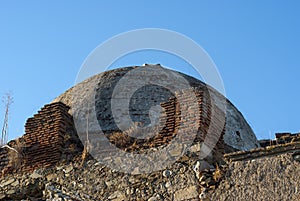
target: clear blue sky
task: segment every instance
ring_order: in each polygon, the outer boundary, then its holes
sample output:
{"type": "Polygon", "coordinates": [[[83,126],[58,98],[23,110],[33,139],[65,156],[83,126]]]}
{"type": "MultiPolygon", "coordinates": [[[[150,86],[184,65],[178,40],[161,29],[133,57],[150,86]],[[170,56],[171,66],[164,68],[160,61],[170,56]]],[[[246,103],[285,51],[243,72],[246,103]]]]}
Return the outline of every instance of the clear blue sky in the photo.
{"type": "MultiPolygon", "coordinates": [[[[216,63],[224,82],[227,96],[238,108],[244,115],[255,132],[258,138],[268,138],[270,133],[287,131],[296,132],[300,130],[299,84],[300,66],[300,1],[267,0],[245,1],[236,0],[212,1],[130,1],[23,1],[7,1],[0,1],[0,66],[1,70],[0,87],[0,95],[12,90],[14,99],[9,121],[9,131],[10,139],[23,135],[25,121],[44,105],[73,85],[78,71],[85,58],[98,45],[116,34],[134,29],[147,28],[161,28],[173,30],[188,36],[202,46],[216,63]]],[[[144,51],[143,57],[120,60],[117,64],[124,65],[138,65],[144,63],[143,59],[147,57],[144,51]]],[[[171,66],[178,66],[178,59],[170,60],[153,56],[147,60],[171,66]]],[[[4,107],[1,102],[0,113],[0,126],[2,126],[4,107]]]]}

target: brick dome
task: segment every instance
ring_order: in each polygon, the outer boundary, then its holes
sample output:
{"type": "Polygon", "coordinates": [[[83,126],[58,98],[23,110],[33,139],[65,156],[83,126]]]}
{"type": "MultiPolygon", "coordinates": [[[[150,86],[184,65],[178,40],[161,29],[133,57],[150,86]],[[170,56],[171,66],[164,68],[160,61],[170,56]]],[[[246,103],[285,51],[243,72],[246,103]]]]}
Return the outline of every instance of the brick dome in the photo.
{"type": "MultiPolygon", "coordinates": [[[[70,113],[82,122],[86,121],[83,110],[88,111],[95,108],[97,122],[88,122],[91,128],[100,126],[104,133],[110,133],[116,131],[120,131],[118,123],[118,119],[115,119],[111,109],[111,100],[116,87],[122,78],[134,69],[141,69],[145,68],[150,69],[154,66],[133,66],[110,70],[94,76],[78,84],[56,98],[53,102],[62,102],[71,107],[70,113]],[[94,101],[92,106],[85,101],[92,93],[94,101]]],[[[235,150],[249,150],[260,146],[250,126],[239,111],[230,101],[198,79],[192,77],[175,71],[160,67],[164,72],[166,77],[160,79],[168,79],[169,74],[182,76],[188,83],[190,88],[197,92],[207,94],[208,99],[211,99],[218,109],[218,103],[222,97],[225,101],[226,109],[225,113],[226,118],[226,122],[222,139],[225,145],[235,150]],[[207,88],[211,88],[209,94],[207,88]]],[[[147,127],[154,121],[161,123],[161,114],[155,114],[155,107],[159,106],[163,108],[162,105],[167,103],[175,97],[174,93],[162,86],[154,84],[149,84],[142,86],[135,91],[130,98],[129,103],[129,115],[132,122],[138,122],[147,127]]],[[[76,132],[85,132],[85,127],[81,130],[76,132]]],[[[204,116],[202,121],[210,117],[204,116]]],[[[198,132],[207,132],[200,129],[198,132]]],[[[137,77],[131,80],[138,80],[137,77]]],[[[207,119],[208,123],[211,120],[207,119]]],[[[203,127],[201,124],[199,128],[203,127]]]]}

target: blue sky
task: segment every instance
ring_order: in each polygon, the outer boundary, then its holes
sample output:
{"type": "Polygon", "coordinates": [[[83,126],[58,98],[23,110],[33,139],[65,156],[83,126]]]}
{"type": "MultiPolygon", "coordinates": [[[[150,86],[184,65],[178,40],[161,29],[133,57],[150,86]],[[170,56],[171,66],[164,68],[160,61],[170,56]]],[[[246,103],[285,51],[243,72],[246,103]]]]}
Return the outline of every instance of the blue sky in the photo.
{"type": "MultiPolygon", "coordinates": [[[[0,67],[1,71],[0,86],[0,96],[11,90],[14,98],[9,121],[9,131],[10,139],[24,134],[24,126],[26,119],[34,114],[44,105],[73,85],[80,67],[84,60],[93,49],[106,40],[117,34],[134,29],[149,28],[158,28],[169,29],[183,34],[194,40],[206,50],[217,66],[224,82],[227,96],[243,114],[255,132],[258,138],[268,138],[270,133],[289,131],[296,132],[300,131],[299,83],[298,79],[300,74],[300,5],[299,1],[273,1],[269,0],[261,1],[242,1],[238,0],[216,1],[129,1],[29,1],[0,1],[0,67]]],[[[177,67],[182,71],[186,71],[184,62],[179,59],[157,53],[144,53],[136,54],[140,56],[131,55],[115,63],[122,66],[140,65],[146,62],[160,63],[164,65],[177,67]]],[[[0,103],[0,127],[2,125],[4,106],[0,103]]]]}

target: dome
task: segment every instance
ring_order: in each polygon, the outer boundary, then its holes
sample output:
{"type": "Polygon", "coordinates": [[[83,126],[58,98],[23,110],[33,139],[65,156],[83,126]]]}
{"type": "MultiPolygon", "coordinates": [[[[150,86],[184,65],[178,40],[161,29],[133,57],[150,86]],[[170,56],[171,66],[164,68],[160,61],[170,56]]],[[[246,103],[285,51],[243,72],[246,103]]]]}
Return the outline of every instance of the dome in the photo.
{"type": "MultiPolygon", "coordinates": [[[[53,100],[53,102],[62,102],[71,107],[70,113],[74,116],[78,124],[87,125],[92,130],[98,130],[100,125],[102,132],[107,133],[129,129],[129,122],[136,122],[144,128],[149,128],[155,124],[158,125],[164,124],[163,120],[168,122],[176,129],[176,116],[171,122],[170,118],[163,115],[170,106],[171,102],[178,101],[178,94],[184,97],[183,101],[190,96],[184,91],[189,90],[196,92],[197,100],[207,101],[210,105],[214,105],[218,110],[222,110],[220,106],[221,99],[225,100],[225,107],[224,116],[226,121],[223,129],[222,140],[226,146],[236,150],[249,150],[260,146],[253,131],[239,110],[228,100],[222,95],[201,81],[185,74],[162,67],[159,65],[147,65],[145,66],[136,66],[120,68],[108,71],[95,75],[71,88],[53,100]],[[148,84],[145,84],[145,77],[142,76],[143,70],[152,76],[148,79],[148,84]],[[87,113],[94,116],[95,122],[87,120],[87,113]],[[140,71],[139,74],[134,74],[135,70],[140,71]],[[123,117],[121,114],[126,113],[123,117]],[[161,74],[157,74],[158,70],[161,74]],[[172,82],[167,81],[172,79],[172,82]],[[176,87],[179,88],[176,92],[176,87]]],[[[202,110],[202,114],[200,108],[200,121],[209,124],[213,122],[210,118],[211,111],[202,110]],[[205,116],[203,111],[207,112],[205,116]]],[[[76,127],[77,132],[85,133],[86,126],[76,127]]],[[[200,129],[196,132],[208,132],[200,129]]],[[[177,111],[175,105],[173,111],[177,111]]]]}

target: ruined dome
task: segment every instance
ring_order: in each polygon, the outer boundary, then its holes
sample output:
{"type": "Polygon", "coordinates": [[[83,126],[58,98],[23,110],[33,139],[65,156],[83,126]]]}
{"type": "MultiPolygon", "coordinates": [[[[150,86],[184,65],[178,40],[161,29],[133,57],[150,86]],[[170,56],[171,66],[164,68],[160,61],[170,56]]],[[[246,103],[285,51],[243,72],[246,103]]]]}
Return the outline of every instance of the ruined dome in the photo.
{"type": "MultiPolygon", "coordinates": [[[[125,67],[104,72],[94,76],[82,82],[71,88],[56,98],[55,98],[53,102],[62,102],[71,107],[70,113],[82,122],[86,121],[84,114],[79,114],[77,110],[79,108],[81,109],[86,108],[86,112],[92,109],[96,110],[97,125],[92,125],[93,123],[89,122],[90,127],[100,126],[104,133],[105,132],[120,131],[118,121],[121,119],[114,119],[111,108],[111,99],[114,95],[114,90],[122,78],[134,69],[141,69],[145,68],[150,69],[154,66],[135,66],[133,67],[125,67]],[[94,101],[92,106],[86,101],[92,94],[94,101]]],[[[131,94],[129,102],[129,115],[132,122],[141,122],[144,126],[148,126],[155,122],[159,121],[161,111],[156,109],[156,107],[171,100],[175,95],[173,92],[159,85],[153,84],[149,84],[136,89],[134,93],[131,94]]],[[[249,150],[260,146],[257,139],[250,126],[236,107],[227,99],[213,89],[208,95],[218,107],[218,103],[220,99],[224,98],[226,107],[226,122],[222,139],[226,145],[236,150],[249,150]]],[[[170,79],[169,74],[183,77],[192,89],[198,91],[207,92],[207,88],[209,88],[206,84],[199,80],[190,76],[171,70],[163,68],[159,64],[159,66],[165,73],[164,78],[160,78],[161,80],[170,79]]],[[[131,79],[135,82],[141,81],[137,76],[131,79]]],[[[81,131],[77,132],[85,132],[83,127],[81,131]]],[[[119,108],[121,113],[122,108],[119,108]]],[[[203,117],[204,119],[209,117],[203,117]]]]}

